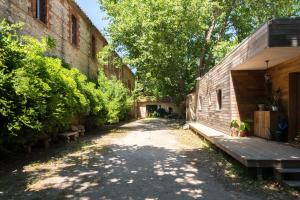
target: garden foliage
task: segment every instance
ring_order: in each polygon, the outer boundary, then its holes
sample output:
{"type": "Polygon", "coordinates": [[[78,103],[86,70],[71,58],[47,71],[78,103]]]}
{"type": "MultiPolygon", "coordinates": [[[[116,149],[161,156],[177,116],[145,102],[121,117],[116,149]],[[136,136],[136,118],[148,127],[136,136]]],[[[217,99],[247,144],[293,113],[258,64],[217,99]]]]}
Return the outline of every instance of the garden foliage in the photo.
{"type": "Polygon", "coordinates": [[[76,69],[68,69],[64,67],[63,61],[57,58],[46,56],[55,45],[52,39],[43,39],[41,42],[33,38],[19,35],[21,25],[9,25],[5,22],[0,22],[0,148],[7,147],[12,147],[20,149],[29,144],[32,144],[43,138],[54,136],[59,132],[68,129],[71,122],[75,119],[92,122],[96,125],[102,125],[106,123],[115,123],[124,118],[132,105],[128,91],[117,79],[108,80],[101,71],[97,84],[89,81],[87,77],[76,69]]]}
{"type": "Polygon", "coordinates": [[[137,79],[142,88],[141,95],[162,98],[169,95],[178,104],[182,102],[185,98],[195,87],[195,79],[203,75],[214,66],[218,64],[233,48],[248,36],[262,24],[271,18],[282,17],[300,16],[300,0],[98,0],[101,4],[101,9],[107,13],[109,23],[107,30],[111,40],[112,48],[121,52],[130,65],[135,67],[137,79]]]}

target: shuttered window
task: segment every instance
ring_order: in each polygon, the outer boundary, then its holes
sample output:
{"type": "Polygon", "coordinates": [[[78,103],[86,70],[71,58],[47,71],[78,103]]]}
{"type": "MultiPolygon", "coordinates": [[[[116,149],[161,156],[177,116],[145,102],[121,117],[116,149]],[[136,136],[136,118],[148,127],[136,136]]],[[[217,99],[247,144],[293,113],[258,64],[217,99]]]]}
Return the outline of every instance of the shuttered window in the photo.
{"type": "Polygon", "coordinates": [[[127,86],[128,84],[128,88],[131,92],[132,88],[131,81],[130,80],[126,81],[128,82],[127,86]]]}
{"type": "Polygon", "coordinates": [[[42,22],[46,24],[47,22],[47,0],[36,0],[36,18],[40,20],[42,22]]]}
{"type": "Polygon", "coordinates": [[[78,25],[77,18],[73,15],[72,14],[71,21],[71,42],[72,44],[77,46],[78,44],[78,25]]]}
{"type": "Polygon", "coordinates": [[[222,90],[220,89],[216,91],[217,95],[216,93],[217,100],[216,98],[217,110],[221,110],[222,108],[222,90]]]}
{"type": "Polygon", "coordinates": [[[91,43],[91,54],[93,59],[96,59],[96,40],[94,36],[92,36],[91,43]]]}
{"type": "Polygon", "coordinates": [[[202,96],[199,95],[198,98],[198,111],[202,111],[202,96]]]}

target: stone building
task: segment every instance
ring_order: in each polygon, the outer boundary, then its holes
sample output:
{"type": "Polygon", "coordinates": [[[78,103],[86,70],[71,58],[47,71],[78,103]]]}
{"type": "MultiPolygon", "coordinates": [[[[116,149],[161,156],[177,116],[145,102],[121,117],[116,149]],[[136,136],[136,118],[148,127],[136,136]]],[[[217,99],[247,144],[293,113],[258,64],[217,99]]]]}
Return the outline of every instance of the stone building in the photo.
{"type": "MultiPolygon", "coordinates": [[[[98,51],[108,44],[106,40],[97,28],[93,25],[91,21],[76,3],[74,0],[0,0],[0,19],[5,19],[11,23],[24,22],[24,34],[31,35],[39,39],[43,37],[50,37],[56,40],[56,49],[52,54],[63,59],[67,63],[71,66],[78,69],[92,79],[98,78],[97,76],[99,65],[96,56],[98,51]]],[[[117,68],[111,64],[108,63],[104,68],[105,73],[110,77],[114,75],[124,83],[130,90],[134,88],[135,79],[134,75],[129,68],[125,64],[122,68],[117,68]]]]}
{"type": "Polygon", "coordinates": [[[146,97],[140,96],[136,101],[135,110],[136,118],[144,118],[151,117],[154,111],[158,111],[158,109],[164,109],[168,115],[178,115],[179,117],[180,112],[180,108],[174,103],[170,97],[166,97],[159,99],[154,100],[148,97],[146,97]]]}
{"type": "Polygon", "coordinates": [[[279,117],[287,119],[289,123],[288,134],[286,140],[293,141],[300,132],[300,18],[288,18],[286,19],[275,19],[266,23],[247,38],[230,53],[217,65],[204,75],[197,79],[197,83],[196,92],[187,96],[187,117],[189,121],[195,121],[205,127],[228,134],[230,134],[230,124],[231,120],[251,121],[251,134],[257,136],[270,139],[272,132],[276,132],[279,117]],[[279,109],[272,110],[271,107],[274,102],[267,102],[270,98],[274,98],[272,92],[279,90],[281,91],[279,99],[279,109]],[[268,104],[271,103],[270,107],[259,112],[258,104],[268,104]]]}

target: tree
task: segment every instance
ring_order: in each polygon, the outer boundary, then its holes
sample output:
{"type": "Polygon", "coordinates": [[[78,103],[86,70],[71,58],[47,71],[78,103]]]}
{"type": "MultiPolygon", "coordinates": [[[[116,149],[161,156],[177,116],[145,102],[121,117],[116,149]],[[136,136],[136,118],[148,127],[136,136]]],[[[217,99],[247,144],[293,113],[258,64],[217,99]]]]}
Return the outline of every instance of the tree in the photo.
{"type": "Polygon", "coordinates": [[[136,67],[138,80],[143,86],[146,92],[158,97],[167,95],[172,97],[179,103],[194,86],[194,82],[196,77],[204,74],[218,62],[234,47],[240,42],[262,23],[272,17],[289,16],[297,15],[300,7],[298,0],[261,0],[259,1],[247,0],[139,0],[99,0],[101,4],[101,8],[107,12],[111,21],[108,30],[114,48],[125,53],[125,56],[132,66],[136,67]]]}

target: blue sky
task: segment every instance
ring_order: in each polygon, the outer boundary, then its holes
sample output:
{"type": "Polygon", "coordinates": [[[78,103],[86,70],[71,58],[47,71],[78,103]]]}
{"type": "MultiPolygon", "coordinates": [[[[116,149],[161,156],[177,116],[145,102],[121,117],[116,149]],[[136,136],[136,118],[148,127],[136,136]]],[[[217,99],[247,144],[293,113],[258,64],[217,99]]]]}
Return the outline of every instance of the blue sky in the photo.
{"type": "Polygon", "coordinates": [[[107,16],[105,12],[101,11],[100,6],[98,0],[75,0],[77,3],[88,16],[92,21],[95,26],[103,33],[106,38],[107,38],[107,36],[105,32],[105,29],[108,25],[108,21],[103,19],[103,18],[107,16]]]}

